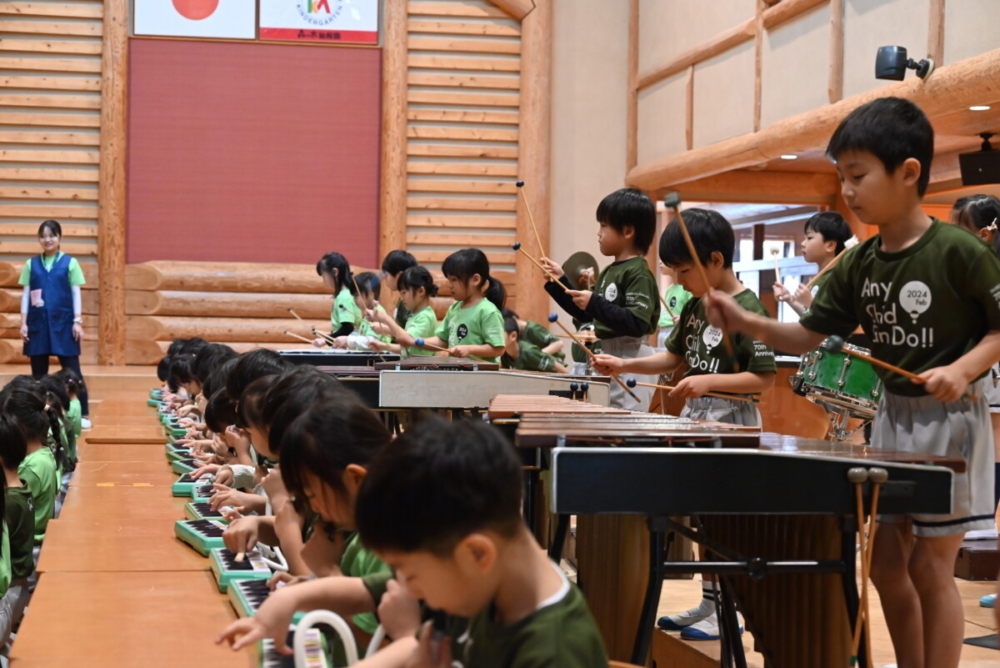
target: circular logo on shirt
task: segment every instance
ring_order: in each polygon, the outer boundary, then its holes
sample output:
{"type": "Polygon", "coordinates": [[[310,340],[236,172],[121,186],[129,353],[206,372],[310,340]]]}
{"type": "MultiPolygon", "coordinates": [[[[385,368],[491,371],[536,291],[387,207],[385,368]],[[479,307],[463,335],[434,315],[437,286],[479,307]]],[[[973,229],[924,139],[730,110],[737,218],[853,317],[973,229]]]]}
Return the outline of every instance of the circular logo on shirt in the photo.
{"type": "Polygon", "coordinates": [[[610,283],[606,288],[604,296],[606,300],[611,301],[615,301],[618,295],[618,291],[617,287],[614,283],[610,283]]]}
{"type": "Polygon", "coordinates": [[[908,312],[915,324],[921,314],[928,310],[931,303],[931,292],[929,287],[924,283],[920,281],[911,281],[902,286],[899,295],[899,301],[904,310],[908,312]]]}
{"type": "Polygon", "coordinates": [[[710,350],[720,343],[723,337],[723,333],[721,329],[713,326],[709,326],[705,330],[702,337],[706,347],[710,350]]]}
{"type": "Polygon", "coordinates": [[[468,334],[468,328],[466,324],[460,324],[457,329],[457,336],[459,340],[466,338],[468,334]]]}

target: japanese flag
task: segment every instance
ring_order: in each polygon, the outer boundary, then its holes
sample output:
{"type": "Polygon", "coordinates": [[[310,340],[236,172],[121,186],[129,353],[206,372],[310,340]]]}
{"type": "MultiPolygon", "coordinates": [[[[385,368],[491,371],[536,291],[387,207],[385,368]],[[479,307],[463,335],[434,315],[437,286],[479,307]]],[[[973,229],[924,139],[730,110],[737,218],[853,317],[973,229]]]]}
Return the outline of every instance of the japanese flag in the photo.
{"type": "Polygon", "coordinates": [[[256,4],[254,0],[135,0],[134,11],[134,34],[141,35],[253,39],[256,35],[256,4]]]}

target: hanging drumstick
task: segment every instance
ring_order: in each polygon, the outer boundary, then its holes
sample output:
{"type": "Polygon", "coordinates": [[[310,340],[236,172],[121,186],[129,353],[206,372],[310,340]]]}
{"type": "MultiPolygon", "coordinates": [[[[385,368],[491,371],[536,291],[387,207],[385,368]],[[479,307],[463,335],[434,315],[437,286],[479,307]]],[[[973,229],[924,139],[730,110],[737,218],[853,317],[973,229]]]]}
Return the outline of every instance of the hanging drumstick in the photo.
{"type": "Polygon", "coordinates": [[[335,338],[320,331],[313,327],[312,332],[316,337],[321,338],[331,345],[335,344],[335,338]]]}
{"type": "Polygon", "coordinates": [[[808,282],[806,284],[806,289],[810,290],[820,278],[833,269],[836,264],[847,251],[860,243],[856,236],[853,236],[845,242],[845,248],[837,255],[808,282]]]}
{"type": "Polygon", "coordinates": [[[519,241],[512,245],[514,250],[522,253],[533,263],[540,269],[542,270],[549,280],[555,283],[566,292],[567,288],[537,260],[530,255],[522,246],[519,241]]]}
{"type": "Polygon", "coordinates": [[[524,188],[525,182],[523,181],[517,181],[516,186],[524,204],[527,212],[529,221],[533,230],[539,250],[543,257],[547,255],[541,241],[531,210],[524,188]]]}
{"type": "Polygon", "coordinates": [[[294,338],[298,339],[312,345],[313,341],[297,334],[287,331],[283,331],[284,334],[294,338]]]}
{"type": "MultiPolygon", "coordinates": [[[[450,349],[427,343],[423,338],[417,338],[414,342],[417,348],[427,348],[444,352],[450,353],[450,349]]],[[[492,363],[490,360],[471,354],[467,356],[472,359],[473,359],[488,363],[492,363]]]]}
{"type": "MultiPolygon", "coordinates": [[[[689,252],[702,280],[706,294],[711,288],[704,265],[702,263],[679,208],[681,201],[679,194],[675,192],[664,196],[664,203],[667,208],[673,209],[689,252]]],[[[739,371],[738,361],[735,357],[734,345],[729,335],[723,338],[728,355],[733,359],[733,367],[735,373],[739,371]]]]}
{"type": "MultiPolygon", "coordinates": [[[[744,397],[738,395],[714,392],[707,392],[702,396],[709,396],[753,403],[758,403],[758,399],[754,398],[744,397]]],[[[671,391],[677,388],[673,386],[639,382],[632,378],[628,378],[625,383],[630,387],[640,386],[671,391]]]]}
{"type": "MultiPolygon", "coordinates": [[[[584,343],[567,328],[559,322],[557,314],[553,313],[548,318],[549,322],[557,324],[593,361],[596,357],[592,351],[584,345],[584,343]]],[[[611,371],[610,375],[636,402],[642,403],[639,398],[622,380],[616,372],[611,371]]]]}
{"type": "Polygon", "coordinates": [[[775,276],[775,283],[781,284],[781,279],[779,261],[779,257],[781,254],[781,250],[777,248],[772,248],[771,253],[773,257],[774,262],[775,276]]]}
{"type": "Polygon", "coordinates": [[[304,321],[296,312],[295,310],[290,307],[287,307],[287,311],[293,315],[296,319],[300,321],[304,321]]]}

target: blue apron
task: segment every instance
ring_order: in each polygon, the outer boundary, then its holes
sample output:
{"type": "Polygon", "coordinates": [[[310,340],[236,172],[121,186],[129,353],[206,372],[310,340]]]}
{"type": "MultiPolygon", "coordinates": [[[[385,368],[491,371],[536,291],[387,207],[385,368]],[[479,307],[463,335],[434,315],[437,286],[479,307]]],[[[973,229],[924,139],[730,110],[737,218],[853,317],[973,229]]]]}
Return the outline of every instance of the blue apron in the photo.
{"type": "Polygon", "coordinates": [[[72,257],[62,253],[55,261],[49,270],[44,269],[41,256],[32,259],[31,266],[29,290],[42,290],[43,306],[32,306],[30,301],[27,321],[29,341],[24,343],[24,354],[29,357],[43,355],[80,356],[80,342],[73,340],[72,331],[74,314],[72,292],[69,280],[69,269],[72,257]]]}

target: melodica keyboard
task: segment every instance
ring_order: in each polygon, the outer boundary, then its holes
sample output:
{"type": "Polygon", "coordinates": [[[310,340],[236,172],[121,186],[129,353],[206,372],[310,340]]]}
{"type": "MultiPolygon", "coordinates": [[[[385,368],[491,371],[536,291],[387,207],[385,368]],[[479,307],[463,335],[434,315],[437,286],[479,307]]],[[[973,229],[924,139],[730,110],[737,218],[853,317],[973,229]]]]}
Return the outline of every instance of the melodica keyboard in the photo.
{"type": "Polygon", "coordinates": [[[226,593],[234,581],[251,580],[257,580],[266,583],[273,573],[256,550],[246,553],[243,561],[236,561],[237,554],[225,548],[211,549],[210,559],[211,558],[210,568],[215,575],[220,592],[226,593]]]}
{"type": "Polygon", "coordinates": [[[180,520],[175,523],[175,533],[179,539],[190,545],[203,556],[207,557],[212,549],[224,547],[223,535],[226,525],[216,520],[180,520]]]}

